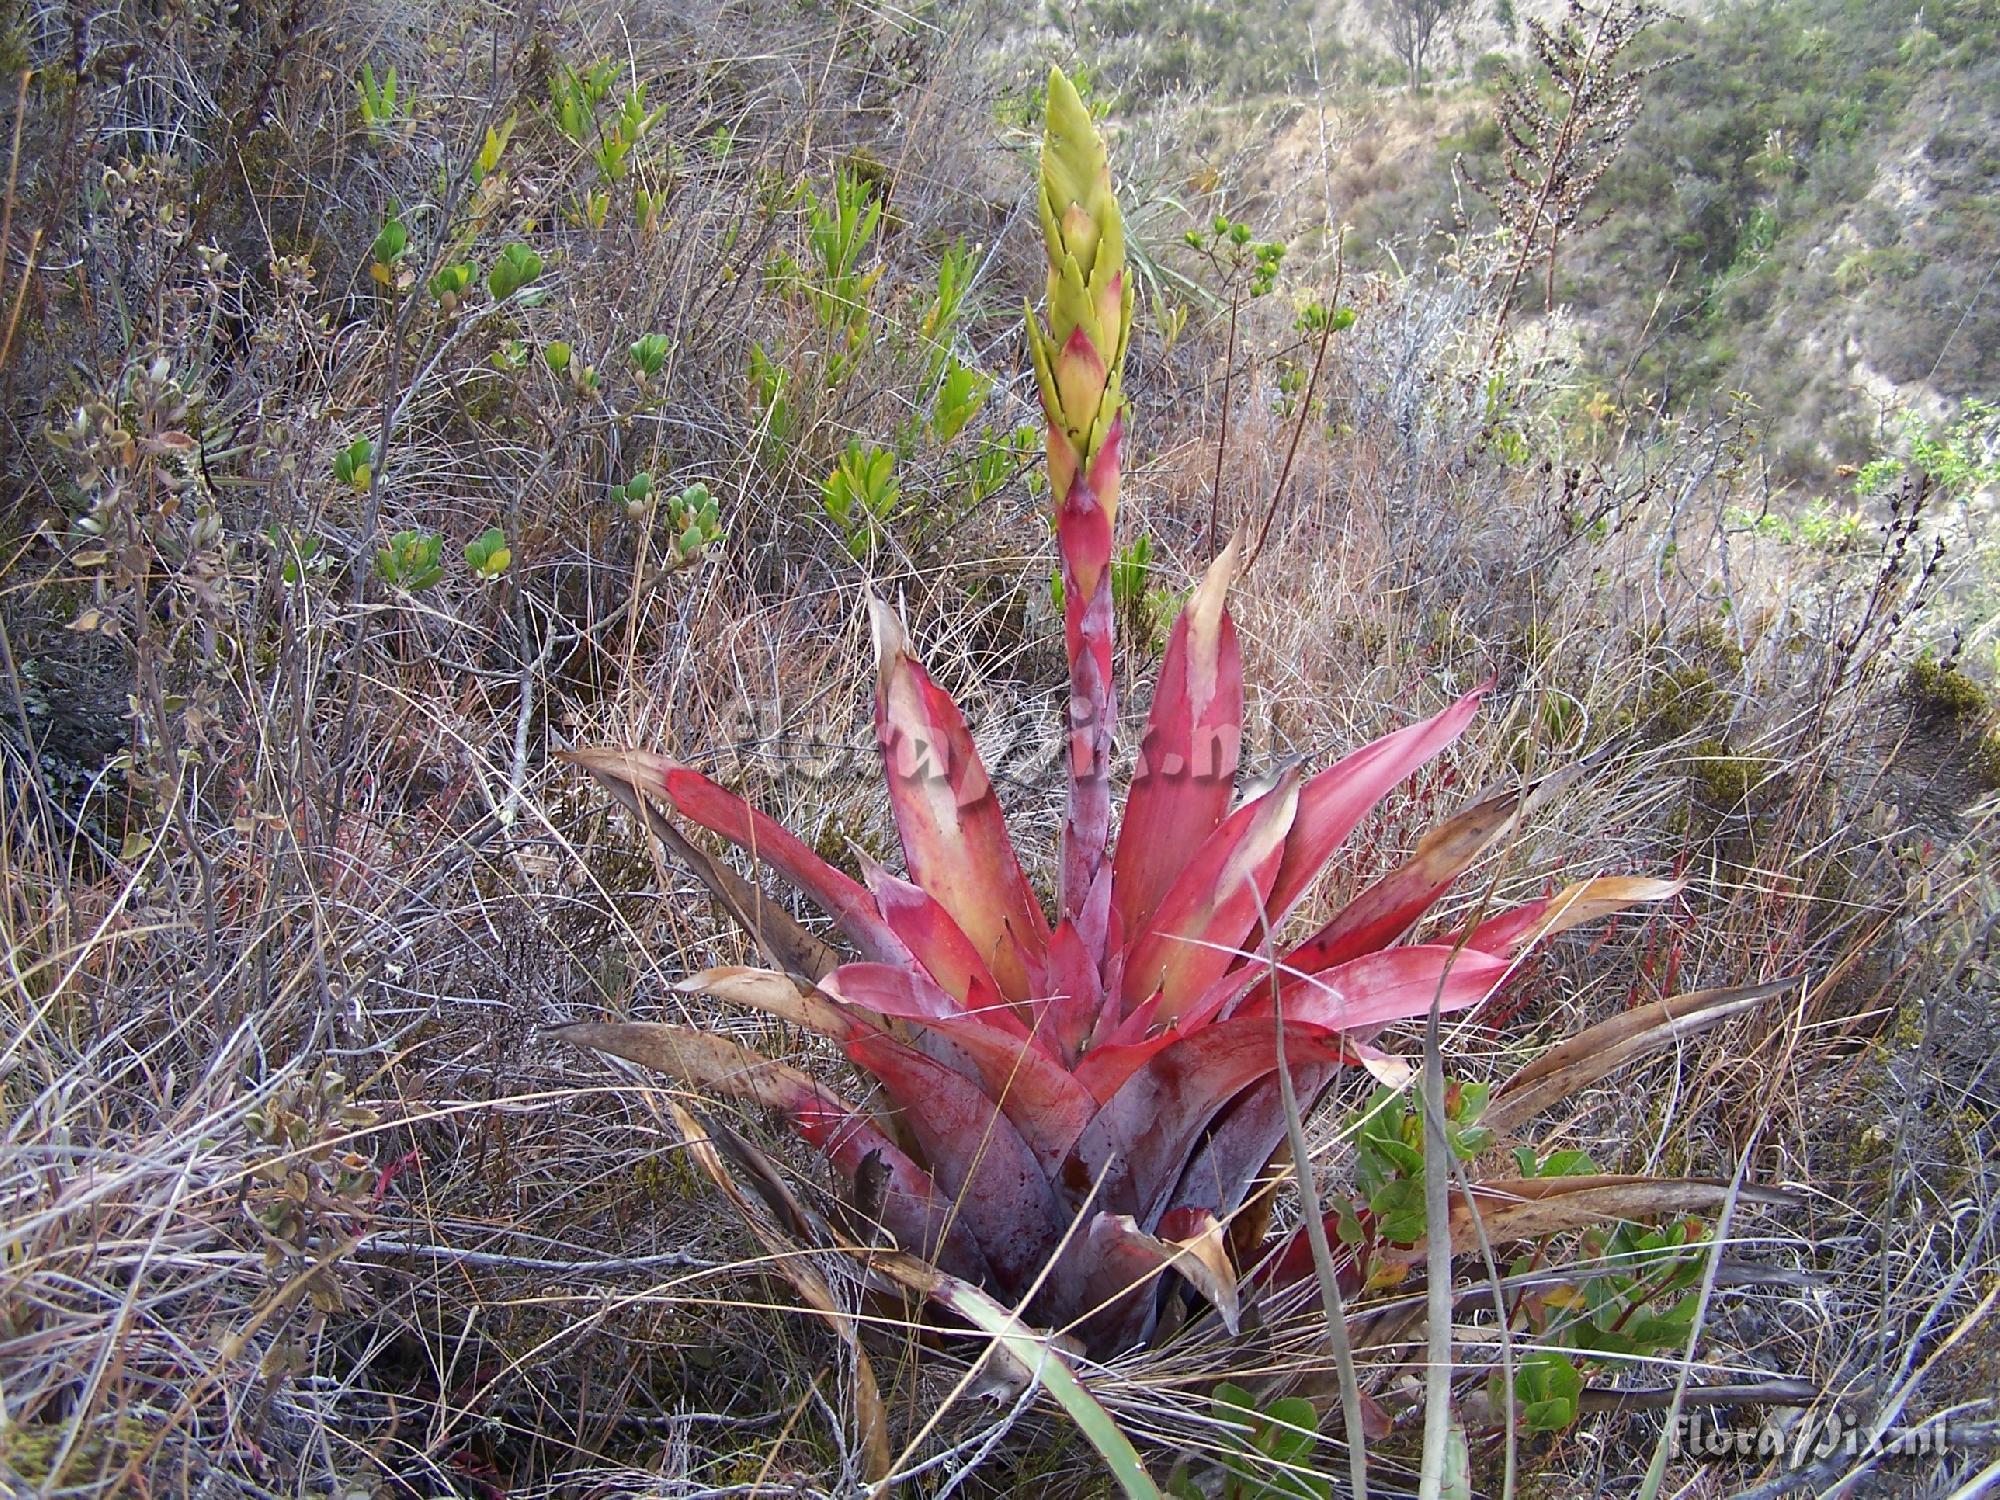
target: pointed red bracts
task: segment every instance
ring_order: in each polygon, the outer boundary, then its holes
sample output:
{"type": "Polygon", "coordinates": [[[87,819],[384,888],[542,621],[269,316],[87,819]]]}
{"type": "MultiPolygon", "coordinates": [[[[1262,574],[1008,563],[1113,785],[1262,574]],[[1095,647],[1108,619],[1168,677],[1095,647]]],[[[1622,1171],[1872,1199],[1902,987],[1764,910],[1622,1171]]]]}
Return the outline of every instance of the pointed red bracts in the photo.
{"type": "MultiPolygon", "coordinates": [[[[1113,861],[1104,860],[1109,778],[1075,775],[1062,855],[1065,909],[1051,930],[1008,836],[998,798],[960,712],[913,656],[899,619],[876,603],[877,721],[889,797],[910,877],[866,865],[864,887],[719,786],[658,756],[616,750],[580,753],[577,762],[734,843],[826,911],[861,956],[812,985],[768,971],[720,970],[691,984],[832,1037],[894,1104],[908,1155],[861,1115],[791,1079],[757,1088],[852,1181],[871,1152],[892,1193],[867,1207],[899,1241],[914,1236],[1004,1297],[1034,1294],[1032,1316],[1075,1324],[1094,1350],[1114,1353],[1153,1329],[1160,1275],[1170,1268],[1233,1318],[1236,1270],[1220,1227],[1282,1139],[1276,1010],[1283,1007],[1287,1064],[1308,1104],[1348,1065],[1394,1080],[1405,1069],[1366,1045],[1385,1026],[1476,1005],[1502,985],[1527,946],[1590,918],[1676,894],[1678,882],[1602,877],[1481,921],[1463,939],[1408,940],[1435,902],[1517,819],[1526,794],[1517,790],[1476,801],[1423,837],[1414,854],[1302,941],[1276,942],[1283,920],[1376,802],[1464,733],[1484,689],[1362,748],[1315,777],[1288,771],[1270,790],[1229,810],[1241,750],[1241,654],[1225,597],[1236,567],[1233,548],[1214,563],[1172,630],[1113,861]]],[[[1089,679],[1110,640],[1106,607],[1077,654],[1089,679]]],[[[1109,726],[1072,726],[1096,757],[1109,755],[1109,726]]]]}
{"type": "Polygon", "coordinates": [[[1008,999],[1026,999],[1040,970],[1047,943],[1048,924],[1027,883],[1009,839],[992,784],[956,704],[936,686],[910,653],[900,621],[882,604],[871,604],[878,661],[876,723],[890,799],[912,881],[930,894],[958,926],[1008,999]]]}
{"type": "Polygon", "coordinates": [[[1051,914],[1030,886],[962,712],[915,658],[900,618],[871,601],[876,658],[875,723],[907,878],[868,864],[861,884],[731,792],[655,753],[589,750],[570,758],[607,782],[727,841],[825,912],[859,958],[824,975],[714,969],[690,986],[829,1037],[895,1107],[888,1130],[793,1071],[705,1034],[641,1025],[570,1028],[572,1038],[771,1107],[830,1158],[856,1203],[894,1239],[1010,1299],[1034,1294],[1029,1315],[1074,1324],[1097,1353],[1114,1353],[1151,1332],[1159,1278],[1170,1269],[1234,1320],[1236,1271],[1223,1225],[1281,1141],[1279,1012],[1286,1065],[1307,1106],[1349,1065],[1396,1082],[1408,1069],[1366,1045],[1386,1026],[1477,1004],[1504,982],[1528,946],[1581,921],[1678,892],[1675,882],[1603,877],[1479,922],[1467,932],[1414,938],[1435,901],[1519,820],[1524,790],[1477,800],[1424,837],[1414,854],[1302,939],[1286,922],[1370,809],[1467,730],[1485,687],[1309,776],[1294,769],[1232,810],[1242,751],[1243,661],[1227,595],[1239,565],[1234,542],[1210,567],[1172,628],[1111,857],[1114,678],[1110,576],[1123,422],[1120,380],[1132,309],[1122,230],[1100,139],[1082,103],[1059,73],[1052,81],[1040,207],[1050,256],[1048,323],[1032,322],[1031,346],[1049,428],[1049,460],[1064,584],[1069,789],[1051,914]]]}
{"type": "Polygon", "coordinates": [[[1144,932],[1188,856],[1220,824],[1233,794],[1240,757],[1243,702],[1241,662],[1235,627],[1226,609],[1226,593],[1238,560],[1239,543],[1233,538],[1173,624],[1126,804],[1124,829],[1114,861],[1114,901],[1126,932],[1144,932]]]}

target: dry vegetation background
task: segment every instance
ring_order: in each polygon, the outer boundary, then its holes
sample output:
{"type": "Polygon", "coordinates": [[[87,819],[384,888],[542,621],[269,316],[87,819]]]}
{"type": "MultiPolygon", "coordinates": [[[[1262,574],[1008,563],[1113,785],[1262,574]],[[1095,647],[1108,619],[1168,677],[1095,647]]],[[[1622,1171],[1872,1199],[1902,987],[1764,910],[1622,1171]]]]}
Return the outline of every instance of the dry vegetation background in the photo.
{"type": "MultiPolygon", "coordinates": [[[[867,744],[863,583],[903,597],[932,669],[990,726],[1016,826],[1056,827],[1046,762],[1063,670],[1047,588],[1054,551],[1015,431],[1036,418],[1018,302],[1041,278],[1031,193],[1032,87],[1061,33],[993,34],[982,8],[721,3],[642,10],[193,3],[15,8],[6,24],[12,140],[0,288],[6,442],[0,532],[0,1488],[25,1494],[628,1496],[855,1493],[840,1344],[756,1264],[755,1242],[681,1155],[658,1091],[537,1036],[580,1015],[675,1016],[683,972],[745,956],[706,898],[550,752],[577,743],[641,742],[721,773],[836,858],[894,849],[885,802],[865,776],[823,773],[825,743],[867,744]],[[807,216],[844,168],[884,202],[857,337],[769,268],[811,258],[807,216]],[[896,454],[898,500],[859,538],[827,515],[820,484],[853,437],[896,454]],[[991,390],[962,433],[931,421],[938,329],[991,390]],[[610,84],[584,144],[551,120],[551,85],[604,59],[610,84]],[[682,558],[666,501],[702,483],[722,536],[682,558]],[[637,84],[651,122],[617,175],[590,155],[637,84]],[[538,295],[495,298],[483,277],[517,243],[539,256],[538,295]],[[399,532],[441,539],[437,581],[375,565],[399,532]],[[972,248],[965,315],[935,321],[939,269],[955,241],[972,248]],[[361,65],[399,80],[395,111],[372,125],[356,102],[361,65]],[[461,549],[497,526],[512,561],[482,580],[461,549]],[[448,308],[431,280],[460,262],[480,272],[448,308]],[[644,472],[662,498],[632,510],[611,492],[644,472]],[[628,347],[656,332],[665,360],[643,380],[628,347]],[[378,234],[394,214],[408,244],[383,262],[378,234]]],[[[1536,1137],[1620,1169],[1749,1174],[1795,1191],[1792,1211],[1742,1216],[1694,1372],[1700,1383],[1798,1382],[1811,1416],[1954,1425],[1945,1459],[1673,1469],[1674,1493],[1977,1493],[2000,1428],[1995,1129],[1991,710],[1976,660],[1992,569],[1966,474],[1895,461],[1859,520],[1776,510],[1753,400],[1592,418],[1563,345],[1528,326],[1488,356],[1504,247],[1469,233],[1421,270],[1355,273],[1264,553],[1241,591],[1256,770],[1340,751],[1497,676],[1496,702],[1463,743],[1363,828],[1341,879],[1364,878],[1479,787],[1594,752],[1590,773],[1487,873],[1505,896],[1608,870],[1687,877],[1673,909],[1570,938],[1451,1036],[1453,1072],[1490,1079],[1585,1021],[1678,989],[1792,978],[1783,998],[1598,1096],[1536,1137]]],[[[1151,537],[1154,588],[1179,591],[1207,559],[1229,302],[1179,236],[1236,203],[1232,162],[1188,180],[1206,122],[1177,107],[1108,122],[1154,310],[1135,336],[1127,534],[1151,537]]],[[[1221,506],[1260,519],[1286,464],[1312,351],[1293,314],[1334,282],[1318,248],[1296,249],[1274,296],[1244,305],[1230,381],[1221,506]]],[[[1331,1392],[1303,1307],[1241,1347],[1201,1338],[1094,1371],[1097,1389],[1159,1466],[1215,1446],[1207,1383],[1285,1369],[1331,1392]]],[[[906,1460],[909,1494],[1099,1493],[1096,1460],[1050,1410],[959,1401],[906,1460]]],[[[1660,1421],[1647,1396],[1600,1401],[1571,1433],[1528,1445],[1526,1494],[1633,1493],[1660,1421]]],[[[961,1371],[965,1351],[888,1338],[878,1361],[900,1436],[913,1437],[961,1371]]],[[[768,1023],[702,1015],[822,1071],[837,1063],[768,1023]]],[[[1394,1406],[1419,1347],[1374,1350],[1368,1380],[1394,1406]]],[[[1120,693],[1143,704],[1150,652],[1137,645],[1120,693]]],[[[1663,1391],[1671,1367],[1617,1382],[1663,1391]]]]}

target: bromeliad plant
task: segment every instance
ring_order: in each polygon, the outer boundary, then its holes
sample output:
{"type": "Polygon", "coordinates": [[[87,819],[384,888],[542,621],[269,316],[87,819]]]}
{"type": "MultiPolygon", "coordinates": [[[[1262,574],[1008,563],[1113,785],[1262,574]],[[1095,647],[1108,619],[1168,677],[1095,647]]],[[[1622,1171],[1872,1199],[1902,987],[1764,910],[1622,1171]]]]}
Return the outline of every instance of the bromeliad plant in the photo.
{"type": "Polygon", "coordinates": [[[921,666],[896,614],[870,602],[877,663],[876,724],[907,875],[864,862],[859,882],[827,863],[808,844],[701,773],[647,750],[597,749],[572,754],[700,876],[779,967],[697,973],[683,988],[778,1016],[832,1038],[893,1107],[882,1116],[715,1033],[656,1023],[579,1023],[561,1035],[778,1113],[840,1174],[855,1222],[1108,1356],[1154,1334],[1168,1264],[1235,1322],[1238,1275],[1259,1246],[1227,1231],[1285,1138],[1280,1059],[1307,1105],[1350,1066],[1402,1084],[1410,1070],[1371,1045],[1389,1024],[1481,1002],[1531,944],[1594,916],[1677,891],[1674,882],[1600,878],[1449,934],[1409,940],[1420,919],[1480,853],[1514,826],[1536,791],[1514,789],[1472,804],[1424,837],[1416,853],[1302,941],[1272,944],[1343,842],[1380,798],[1456,741],[1476,713],[1484,688],[1307,776],[1295,770],[1232,809],[1244,710],[1240,650],[1226,595],[1239,566],[1235,543],[1216,559],[1172,626],[1115,847],[1112,840],[1113,550],[1123,423],[1121,380],[1134,303],[1103,141],[1061,73],[1052,75],[1039,200],[1049,259],[1046,321],[1028,319],[1045,418],[1069,665],[1068,790],[1053,914],[1031,889],[964,717],[921,666]],[[821,907],[854,952],[844,961],[739,874],[686,839],[684,822],[722,837],[821,907]]]}

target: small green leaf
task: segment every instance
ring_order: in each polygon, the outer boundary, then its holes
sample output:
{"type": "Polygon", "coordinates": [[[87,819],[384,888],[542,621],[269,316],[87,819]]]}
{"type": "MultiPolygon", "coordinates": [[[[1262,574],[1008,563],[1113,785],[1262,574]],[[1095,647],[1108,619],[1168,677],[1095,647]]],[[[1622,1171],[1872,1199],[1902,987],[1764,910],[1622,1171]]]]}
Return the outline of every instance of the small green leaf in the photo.
{"type": "Polygon", "coordinates": [[[1240,1423],[1249,1432],[1253,1434],[1257,1427],[1257,1409],[1254,1397],[1247,1389],[1233,1382],[1221,1382],[1211,1392],[1211,1403],[1216,1416],[1221,1420],[1240,1423]]]}
{"type": "Polygon", "coordinates": [[[335,456],[332,467],[334,480],[350,487],[358,492],[367,490],[372,482],[375,453],[374,443],[367,438],[358,438],[335,456]]]}
{"type": "Polygon", "coordinates": [[[1455,1081],[1453,1085],[1455,1107],[1449,1111],[1450,1118],[1464,1125],[1472,1125],[1483,1116],[1490,1100],[1492,1085],[1483,1082],[1455,1081]]]}
{"type": "Polygon", "coordinates": [[[543,262],[541,256],[517,240],[505,246],[488,273],[487,281],[489,289],[496,301],[504,301],[529,286],[543,271],[543,262]]]}
{"type": "Polygon", "coordinates": [[[1563,1150],[1552,1153],[1541,1162],[1539,1168],[1530,1174],[1543,1177],[1582,1176],[1595,1174],[1601,1169],[1588,1152],[1580,1150],[1563,1150]]]}
{"type": "Polygon", "coordinates": [[[1375,1216],[1379,1233],[1387,1240],[1401,1244],[1414,1244],[1425,1236],[1426,1220],[1423,1183],[1401,1178],[1386,1183],[1371,1196],[1370,1207],[1375,1216]]]}
{"type": "Polygon", "coordinates": [[[649,380],[659,373],[671,348],[670,340],[665,336],[654,332],[643,336],[629,347],[630,356],[641,378],[649,380]]]}
{"type": "Polygon", "coordinates": [[[428,280],[427,289],[432,297],[450,312],[461,301],[478,275],[477,266],[468,261],[444,266],[428,280]]]}
{"type": "Polygon", "coordinates": [[[838,463],[822,484],[822,500],[825,511],[848,535],[849,549],[864,549],[895,510],[900,499],[900,486],[894,475],[894,456],[889,451],[850,440],[838,463]]]}
{"type": "Polygon", "coordinates": [[[370,276],[385,286],[390,285],[394,279],[395,269],[407,253],[409,245],[408,231],[397,216],[392,213],[380,230],[371,247],[370,276]]]}
{"type": "Polygon", "coordinates": [[[1490,1129],[1482,1126],[1461,1127],[1452,1124],[1446,1131],[1455,1154],[1466,1160],[1474,1159],[1492,1147],[1496,1139],[1495,1133],[1490,1129]]]}
{"type": "Polygon", "coordinates": [[[697,482],[688,486],[668,503],[668,524],[673,529],[675,547],[683,563],[690,561],[703,550],[721,539],[722,533],[716,502],[705,484],[697,482]]]}
{"type": "Polygon", "coordinates": [[[379,84],[371,64],[364,62],[356,87],[359,98],[359,107],[364,123],[373,131],[378,132],[393,122],[397,114],[398,81],[395,67],[391,65],[379,84]]]}
{"type": "Polygon", "coordinates": [[[435,534],[412,530],[395,533],[386,547],[377,550],[375,566],[377,574],[386,584],[413,592],[419,592],[435,585],[442,577],[442,538],[435,534]]]}
{"type": "Polygon", "coordinates": [[[1413,1178],[1421,1178],[1424,1168],[1423,1154],[1420,1148],[1411,1145],[1400,1138],[1382,1138],[1372,1143],[1373,1147],[1403,1175],[1413,1178]]]}
{"type": "Polygon", "coordinates": [[[991,377],[962,365],[954,358],[950,358],[934,402],[932,421],[933,432],[939,443],[948,443],[963,430],[983,406],[992,383],[991,377]]]}
{"type": "Polygon", "coordinates": [[[1317,1415],[1309,1399],[1294,1396],[1277,1399],[1265,1408],[1266,1426],[1257,1446],[1276,1464],[1283,1467],[1302,1467],[1308,1465],[1319,1441],[1317,1415]]]}
{"type": "Polygon", "coordinates": [[[1522,1356],[1515,1369],[1514,1390],[1523,1425],[1532,1433],[1565,1431],[1576,1420],[1582,1388],[1582,1377],[1568,1356],[1552,1350],[1537,1350],[1522,1356]]]}
{"type": "Polygon", "coordinates": [[[274,522],[266,527],[264,536],[281,555],[280,576],[286,587],[296,586],[308,572],[316,573],[325,571],[326,559],[319,556],[323,540],[319,537],[288,534],[274,522]]]}
{"type": "Polygon", "coordinates": [[[510,115],[506,121],[498,126],[489,126],[474,166],[474,185],[481,184],[497,170],[516,125],[517,117],[510,115]]]}
{"type": "Polygon", "coordinates": [[[506,572],[511,562],[511,551],[506,542],[504,534],[499,528],[490,528],[480,536],[467,544],[463,550],[467,562],[478,579],[489,581],[499,577],[506,572]]]}

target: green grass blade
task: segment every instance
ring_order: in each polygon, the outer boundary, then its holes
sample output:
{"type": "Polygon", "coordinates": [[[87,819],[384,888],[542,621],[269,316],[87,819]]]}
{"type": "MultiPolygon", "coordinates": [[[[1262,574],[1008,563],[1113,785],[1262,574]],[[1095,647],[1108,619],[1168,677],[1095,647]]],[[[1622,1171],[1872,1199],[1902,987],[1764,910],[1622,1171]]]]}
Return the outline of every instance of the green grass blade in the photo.
{"type": "Polygon", "coordinates": [[[1048,1389],[1110,1468],[1125,1495],[1133,1500],[1160,1500],[1160,1494],[1133,1445],[1104,1406],[1084,1386],[1059,1352],[1046,1338],[1023,1323],[1011,1310],[979,1289],[955,1278],[941,1276],[931,1294],[1001,1344],[1005,1350],[1048,1389]]]}

